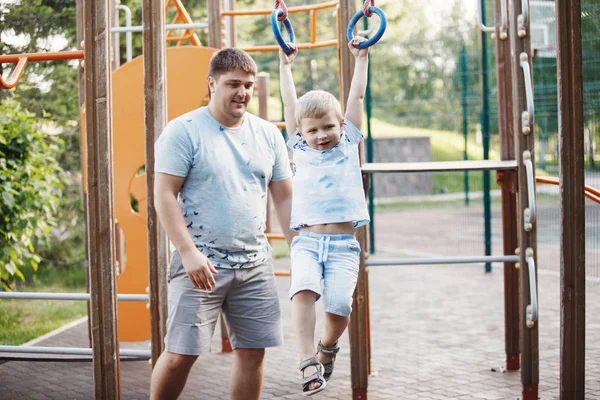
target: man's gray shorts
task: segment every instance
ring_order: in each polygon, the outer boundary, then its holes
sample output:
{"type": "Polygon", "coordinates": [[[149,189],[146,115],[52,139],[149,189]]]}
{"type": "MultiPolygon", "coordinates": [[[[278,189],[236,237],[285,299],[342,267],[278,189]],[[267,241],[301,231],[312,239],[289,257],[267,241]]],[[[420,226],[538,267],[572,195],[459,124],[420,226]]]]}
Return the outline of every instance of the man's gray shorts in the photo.
{"type": "Polygon", "coordinates": [[[168,308],[167,331],[165,339],[165,350],[177,354],[195,355],[210,352],[212,339],[221,309],[224,314],[230,341],[233,348],[262,348],[278,346],[282,343],[282,332],[278,294],[272,266],[270,262],[255,267],[239,269],[217,268],[218,274],[214,275],[216,282],[216,288],[209,292],[195,288],[185,272],[178,252],[174,252],[168,271],[168,308]]]}

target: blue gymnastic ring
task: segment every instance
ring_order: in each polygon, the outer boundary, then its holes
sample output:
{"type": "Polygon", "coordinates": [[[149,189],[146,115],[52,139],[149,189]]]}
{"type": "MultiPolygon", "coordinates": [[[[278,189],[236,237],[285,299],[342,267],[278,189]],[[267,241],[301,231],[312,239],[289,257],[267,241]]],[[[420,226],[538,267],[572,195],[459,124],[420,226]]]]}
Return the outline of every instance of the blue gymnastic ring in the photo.
{"type": "MultiPolygon", "coordinates": [[[[271,22],[272,28],[275,38],[279,45],[283,50],[287,54],[293,53],[293,49],[287,44],[283,37],[279,28],[277,17],[280,15],[283,15],[283,11],[278,9],[274,9],[271,15],[271,22]]],[[[290,39],[289,42],[295,45],[295,41],[294,32],[291,23],[287,17],[283,22],[288,34],[290,39]]]]}
{"type": "MultiPolygon", "coordinates": [[[[361,43],[354,47],[361,49],[369,47],[375,44],[383,35],[386,29],[387,25],[387,21],[384,12],[379,8],[374,6],[370,6],[369,11],[378,15],[380,19],[380,25],[378,30],[373,37],[366,41],[361,43]]],[[[355,14],[348,25],[347,34],[348,41],[352,40],[354,36],[353,32],[356,24],[364,15],[364,9],[355,14]]]]}

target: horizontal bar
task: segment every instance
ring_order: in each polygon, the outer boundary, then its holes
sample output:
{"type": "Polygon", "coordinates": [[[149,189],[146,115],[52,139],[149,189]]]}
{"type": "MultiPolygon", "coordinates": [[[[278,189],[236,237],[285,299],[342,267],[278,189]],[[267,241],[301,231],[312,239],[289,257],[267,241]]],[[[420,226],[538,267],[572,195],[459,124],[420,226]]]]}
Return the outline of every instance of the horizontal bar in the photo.
{"type": "Polygon", "coordinates": [[[472,171],[495,170],[517,170],[517,160],[511,160],[503,161],[499,160],[470,160],[466,161],[453,161],[435,162],[379,163],[364,163],[361,168],[363,172],[367,173],[388,172],[432,172],[455,171],[472,171]]]}
{"type": "MultiPolygon", "coordinates": [[[[327,47],[333,47],[338,45],[338,40],[329,40],[327,41],[318,42],[312,43],[306,43],[296,44],[296,48],[301,50],[322,48],[327,47]]],[[[277,52],[281,48],[277,45],[266,45],[264,46],[245,47],[241,49],[247,52],[277,52]]]]}
{"type": "Polygon", "coordinates": [[[67,60],[76,59],[84,59],[84,54],[83,50],[77,50],[75,51],[51,52],[30,53],[16,54],[0,55],[0,63],[14,63],[19,62],[19,59],[23,58],[27,58],[28,62],[45,61],[67,60]]]}
{"type": "MultiPolygon", "coordinates": [[[[0,299],[19,299],[42,300],[52,300],[85,301],[90,301],[90,293],[59,293],[37,292],[0,292],[0,299]]],[[[117,294],[117,301],[136,302],[148,302],[150,297],[146,294],[117,294]]]]}
{"type": "Polygon", "coordinates": [[[508,256],[490,256],[468,257],[449,257],[427,258],[386,259],[378,260],[365,260],[365,266],[381,266],[404,265],[421,265],[444,264],[459,264],[476,263],[499,262],[519,262],[519,257],[515,255],[510,255],[508,256]]]}
{"type": "MultiPolygon", "coordinates": [[[[208,23],[188,23],[186,24],[166,24],[165,29],[168,30],[177,30],[198,29],[208,29],[208,23]]],[[[111,32],[114,33],[140,32],[143,32],[143,26],[125,26],[121,27],[115,27],[111,28],[111,32]]]]}
{"type": "MultiPolygon", "coordinates": [[[[221,16],[247,16],[266,15],[270,15],[273,11],[273,9],[261,9],[259,10],[229,10],[221,12],[221,16]]],[[[337,7],[338,3],[337,1],[333,2],[325,3],[315,5],[311,5],[291,7],[287,8],[288,13],[306,12],[307,11],[325,9],[330,8],[337,7]]]]}
{"type": "MultiPolygon", "coordinates": [[[[76,355],[87,355],[92,356],[93,354],[91,348],[52,347],[32,346],[14,346],[0,345],[0,353],[18,353],[41,354],[53,354],[76,355]]],[[[119,349],[120,356],[133,357],[151,357],[151,350],[123,349],[119,349]]]]}

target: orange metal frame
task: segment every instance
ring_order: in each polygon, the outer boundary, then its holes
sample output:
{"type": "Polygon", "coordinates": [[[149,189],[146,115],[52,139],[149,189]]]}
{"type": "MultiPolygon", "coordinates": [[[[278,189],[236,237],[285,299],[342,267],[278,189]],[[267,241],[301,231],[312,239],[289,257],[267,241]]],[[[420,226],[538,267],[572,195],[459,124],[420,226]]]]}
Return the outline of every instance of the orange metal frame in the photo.
{"type": "MultiPolygon", "coordinates": [[[[310,49],[339,46],[339,39],[317,42],[317,24],[316,11],[325,9],[338,7],[338,1],[312,5],[291,7],[288,8],[288,13],[310,12],[310,42],[295,45],[299,49],[310,49]]],[[[263,9],[261,10],[239,10],[221,11],[221,17],[270,15],[273,9],[263,9]]],[[[276,52],[280,49],[278,45],[261,46],[247,47],[241,48],[247,52],[276,52]]],[[[339,13],[336,13],[336,20],[339,20],[339,13]]]]}
{"type": "MultiPolygon", "coordinates": [[[[195,29],[186,29],[182,36],[171,36],[173,31],[169,31],[166,36],[166,42],[177,42],[177,46],[181,46],[184,41],[189,40],[191,44],[197,46],[201,46],[201,42],[195,32],[195,29]]],[[[193,22],[189,14],[180,0],[168,0],[165,7],[165,10],[168,11],[170,5],[173,4],[177,10],[174,18],[171,23],[174,24],[178,22],[188,24],[193,22]]]]}
{"type": "Polygon", "coordinates": [[[83,59],[84,55],[83,49],[78,51],[53,52],[39,53],[32,53],[8,55],[0,55],[0,64],[9,63],[17,63],[16,66],[7,81],[0,76],[0,89],[11,89],[16,86],[20,79],[28,62],[49,61],[83,59]]]}
{"type": "MultiPolygon", "coordinates": [[[[600,190],[590,186],[586,185],[584,187],[584,193],[587,198],[599,204],[600,204],[600,190]]],[[[541,183],[557,185],[561,184],[560,183],[559,178],[554,177],[540,176],[536,176],[536,182],[541,183]]]]}

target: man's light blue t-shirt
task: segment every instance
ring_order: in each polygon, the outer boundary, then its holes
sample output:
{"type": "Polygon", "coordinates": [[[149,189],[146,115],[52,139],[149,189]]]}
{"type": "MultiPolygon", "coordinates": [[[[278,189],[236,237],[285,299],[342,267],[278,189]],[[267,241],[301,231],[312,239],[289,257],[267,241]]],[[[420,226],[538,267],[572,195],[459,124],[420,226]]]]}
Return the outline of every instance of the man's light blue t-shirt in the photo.
{"type": "Polygon", "coordinates": [[[280,132],[274,125],[246,112],[242,125],[235,128],[224,127],[212,116],[205,106],[176,118],[167,125],[155,145],[156,172],[168,174],[186,178],[177,198],[189,232],[196,246],[216,267],[231,268],[242,268],[261,264],[271,257],[272,250],[265,236],[267,193],[269,182],[288,179],[292,176],[284,140],[280,132]]]}
{"type": "Polygon", "coordinates": [[[292,210],[290,228],[297,231],[302,227],[328,223],[353,222],[354,228],[368,223],[370,219],[364,194],[358,149],[358,144],[364,135],[347,119],[342,126],[340,142],[331,149],[324,151],[311,148],[302,138],[300,133],[296,132],[290,139],[287,144],[293,151],[293,170],[294,168],[292,210]]]}

